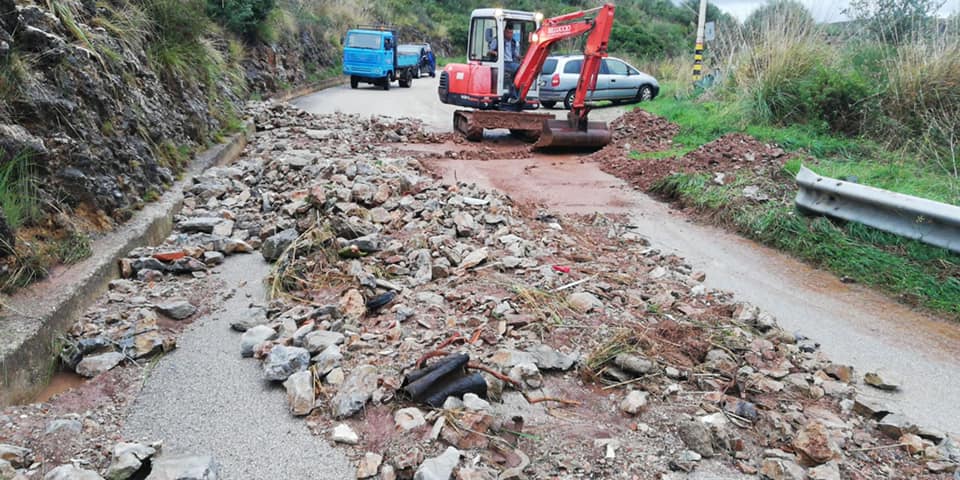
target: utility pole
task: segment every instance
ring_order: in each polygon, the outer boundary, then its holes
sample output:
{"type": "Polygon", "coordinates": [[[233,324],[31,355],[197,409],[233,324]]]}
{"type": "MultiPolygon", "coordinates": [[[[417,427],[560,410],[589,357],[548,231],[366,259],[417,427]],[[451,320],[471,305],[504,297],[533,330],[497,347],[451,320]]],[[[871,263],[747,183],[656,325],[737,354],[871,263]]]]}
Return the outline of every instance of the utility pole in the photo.
{"type": "Polygon", "coordinates": [[[700,80],[702,75],[704,42],[705,19],[706,15],[707,0],[700,0],[697,32],[693,71],[693,81],[695,82],[700,80]]]}

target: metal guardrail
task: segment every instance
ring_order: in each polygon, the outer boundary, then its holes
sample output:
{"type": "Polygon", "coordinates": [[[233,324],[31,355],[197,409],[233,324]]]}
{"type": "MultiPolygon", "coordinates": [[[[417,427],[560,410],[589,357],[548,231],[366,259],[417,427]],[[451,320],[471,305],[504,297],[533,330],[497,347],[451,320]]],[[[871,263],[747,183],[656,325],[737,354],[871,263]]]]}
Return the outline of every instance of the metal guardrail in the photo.
{"type": "Polygon", "coordinates": [[[799,210],[858,222],[879,229],[960,253],[960,207],[845,181],[821,176],[802,166],[796,178],[799,188],[795,202],[799,210]]]}

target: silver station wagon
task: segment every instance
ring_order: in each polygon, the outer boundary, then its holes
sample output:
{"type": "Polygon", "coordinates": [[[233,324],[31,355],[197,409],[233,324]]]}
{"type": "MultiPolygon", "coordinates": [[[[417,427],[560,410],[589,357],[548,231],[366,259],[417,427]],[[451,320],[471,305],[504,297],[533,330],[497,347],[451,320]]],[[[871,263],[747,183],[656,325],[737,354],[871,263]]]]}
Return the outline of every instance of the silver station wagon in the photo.
{"type": "MultiPolygon", "coordinates": [[[[608,100],[617,103],[637,102],[651,100],[657,96],[660,88],[656,79],[618,58],[609,57],[604,59],[598,77],[596,90],[588,93],[587,100],[592,101],[608,100]]],[[[546,59],[541,73],[539,99],[544,108],[552,108],[561,102],[565,108],[570,110],[583,62],[583,55],[568,55],[564,56],[551,56],[546,59]]]]}

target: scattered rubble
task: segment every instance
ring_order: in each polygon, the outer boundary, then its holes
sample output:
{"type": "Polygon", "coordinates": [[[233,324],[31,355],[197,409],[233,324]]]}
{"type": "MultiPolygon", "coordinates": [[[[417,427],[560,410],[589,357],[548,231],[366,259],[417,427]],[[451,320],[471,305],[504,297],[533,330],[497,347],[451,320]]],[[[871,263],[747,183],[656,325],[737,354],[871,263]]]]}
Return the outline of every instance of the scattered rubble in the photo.
{"type": "MultiPolygon", "coordinates": [[[[243,361],[260,362],[265,378],[285,387],[291,415],[303,416],[313,432],[341,445],[356,463],[356,478],[627,478],[632,471],[663,478],[707,468],[717,476],[762,475],[768,478],[832,478],[858,471],[856,478],[951,475],[960,461],[960,450],[952,438],[919,426],[856,391],[853,368],[832,364],[812,341],[779,329],[771,315],[701,285],[705,277],[680,258],[637,242],[621,219],[601,215],[561,218],[469,184],[443,185],[433,180],[414,159],[389,148],[398,136],[418,137],[416,124],[339,115],[315,117],[281,104],[252,104],[259,135],[236,164],[208,170],[194,180],[173,234],[160,246],[137,249],[121,262],[124,279],[115,281],[101,306],[74,327],[62,356],[64,364],[79,371],[105,354],[128,366],[174,347],[177,332],[229,292],[219,292],[211,270],[232,256],[258,251],[272,266],[269,301],[250,305],[249,318],[231,320],[243,361]],[[321,130],[347,130],[349,137],[316,135],[321,130]]],[[[152,459],[153,471],[190,472],[191,478],[216,478],[216,464],[207,457],[168,459],[152,459]]],[[[89,454],[91,466],[127,472],[144,460],[138,449],[89,454]]],[[[622,129],[616,135],[621,153],[643,129],[622,129]]],[[[724,150],[728,162],[782,161],[775,153],[751,161],[724,150]]],[[[19,472],[33,462],[4,453],[0,457],[19,472]]],[[[691,161],[712,162],[709,152],[691,152],[691,161]]],[[[119,375],[126,369],[110,367],[97,378],[119,375]]],[[[656,122],[639,113],[627,118],[656,122]]]]}

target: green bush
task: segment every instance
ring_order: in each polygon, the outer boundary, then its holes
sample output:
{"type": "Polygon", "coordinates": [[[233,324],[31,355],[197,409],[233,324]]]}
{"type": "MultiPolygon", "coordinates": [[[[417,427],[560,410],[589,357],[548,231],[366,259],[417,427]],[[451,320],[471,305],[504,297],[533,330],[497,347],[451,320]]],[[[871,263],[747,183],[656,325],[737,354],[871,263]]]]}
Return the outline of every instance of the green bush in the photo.
{"type": "Polygon", "coordinates": [[[250,37],[256,33],[260,24],[266,20],[275,6],[275,0],[206,0],[206,11],[209,16],[225,26],[230,31],[250,37]]]}

